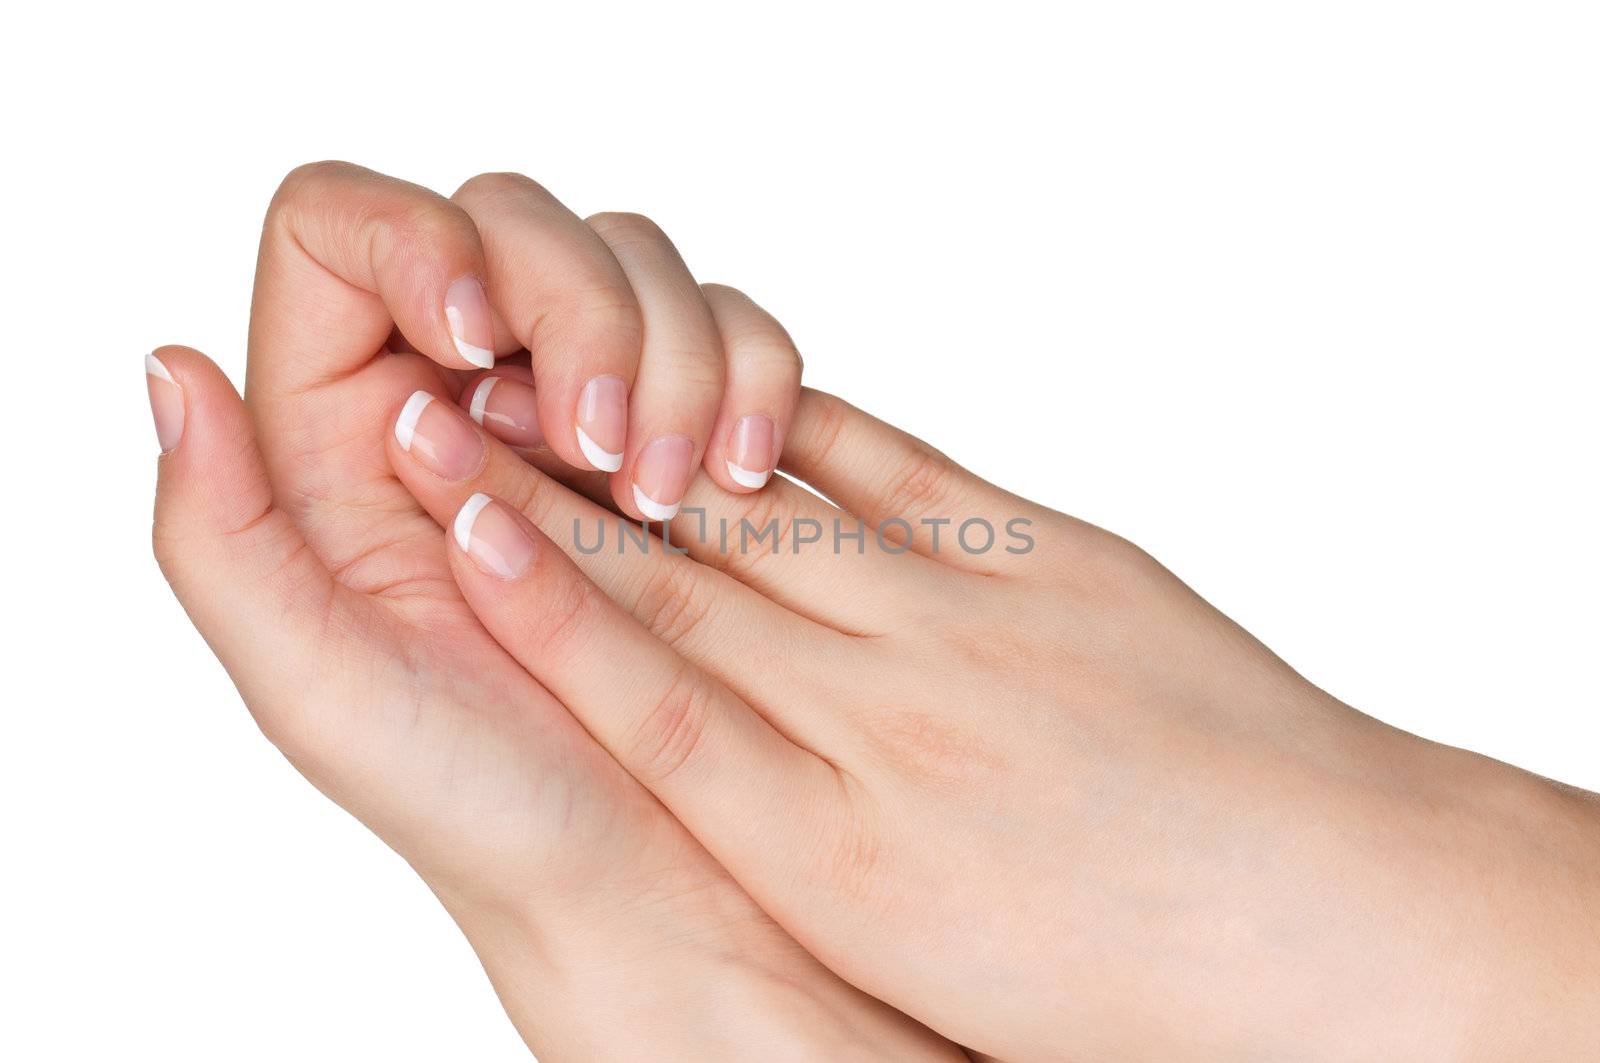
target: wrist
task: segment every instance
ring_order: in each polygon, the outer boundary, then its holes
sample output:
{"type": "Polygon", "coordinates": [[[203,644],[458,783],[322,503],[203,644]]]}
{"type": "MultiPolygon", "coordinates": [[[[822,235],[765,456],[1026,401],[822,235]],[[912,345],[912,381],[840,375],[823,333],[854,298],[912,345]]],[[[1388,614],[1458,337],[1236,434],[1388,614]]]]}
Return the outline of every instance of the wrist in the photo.
{"type": "Polygon", "coordinates": [[[589,895],[568,912],[446,904],[474,947],[506,1011],[526,1043],[541,1061],[633,1058],[719,1060],[809,1058],[960,1059],[953,1048],[911,1020],[836,978],[773,923],[732,883],[719,881],[685,893],[664,890],[647,903],[589,895]]]}
{"type": "MultiPolygon", "coordinates": [[[[1406,974],[1412,1031],[1408,1050],[1506,1058],[1573,1058],[1600,1041],[1600,808],[1591,797],[1482,756],[1395,733],[1389,780],[1397,803],[1380,800],[1376,806],[1390,823],[1367,822],[1368,837],[1388,840],[1370,850],[1373,879],[1391,890],[1382,900],[1392,913],[1393,939],[1373,953],[1406,974]]],[[[1402,1029],[1392,1012],[1386,1024],[1391,1031],[1402,1029]]]]}

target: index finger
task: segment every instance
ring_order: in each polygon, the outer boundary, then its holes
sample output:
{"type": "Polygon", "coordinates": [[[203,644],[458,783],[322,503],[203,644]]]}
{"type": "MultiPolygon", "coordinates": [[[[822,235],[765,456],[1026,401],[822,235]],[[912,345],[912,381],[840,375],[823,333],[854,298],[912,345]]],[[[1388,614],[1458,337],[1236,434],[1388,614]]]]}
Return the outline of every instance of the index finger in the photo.
{"type": "Polygon", "coordinates": [[[343,162],[322,162],[297,168],[284,179],[269,208],[262,236],[251,315],[248,379],[253,399],[298,393],[352,372],[381,351],[395,328],[421,353],[446,368],[466,369],[494,364],[496,325],[484,287],[485,263],[477,228],[463,210],[430,190],[343,162]]]}

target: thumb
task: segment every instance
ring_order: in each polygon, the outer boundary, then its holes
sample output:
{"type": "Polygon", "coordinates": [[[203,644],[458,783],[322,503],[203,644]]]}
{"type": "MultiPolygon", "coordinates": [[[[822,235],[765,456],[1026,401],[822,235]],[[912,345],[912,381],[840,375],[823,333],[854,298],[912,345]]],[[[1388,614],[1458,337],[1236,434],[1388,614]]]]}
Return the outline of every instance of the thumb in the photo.
{"type": "Polygon", "coordinates": [[[331,651],[323,634],[350,628],[331,621],[339,600],[329,572],[306,544],[292,518],[276,506],[249,413],[221,369],[195,350],[176,346],[161,348],[146,358],[148,390],[161,449],[153,534],[154,550],[162,570],[188,615],[229,673],[263,729],[277,743],[290,710],[315,660],[331,651]]]}

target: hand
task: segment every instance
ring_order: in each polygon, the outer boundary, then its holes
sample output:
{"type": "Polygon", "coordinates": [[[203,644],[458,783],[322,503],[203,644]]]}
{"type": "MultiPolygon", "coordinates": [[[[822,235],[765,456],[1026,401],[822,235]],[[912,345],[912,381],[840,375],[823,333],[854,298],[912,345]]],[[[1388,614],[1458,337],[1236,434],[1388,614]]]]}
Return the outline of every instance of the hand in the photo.
{"type": "MultiPolygon", "coordinates": [[[[763,1052],[960,1059],[956,1049],[827,972],[770,921],[691,836],[486,634],[455,588],[436,527],[389,471],[383,447],[394,438],[381,414],[420,390],[439,398],[419,415],[425,428],[458,396],[481,418],[538,456],[524,368],[488,388],[456,375],[476,346],[533,348],[533,376],[561,382],[538,394],[547,443],[566,460],[580,460],[571,417],[584,379],[603,372],[639,382],[625,468],[644,481],[654,461],[634,440],[674,431],[703,449],[712,412],[764,411],[780,436],[797,386],[798,360],[723,364],[723,337],[669,243],[642,221],[611,218],[600,225],[617,240],[622,270],[601,238],[525,178],[475,178],[452,201],[353,167],[323,164],[291,173],[266,218],[250,331],[248,409],[215,366],[191,349],[164,347],[146,364],[162,450],[154,548],[177,595],[228,670],[262,729],[314,784],[373,828],[419,871],[467,932],[523,1036],[544,1057],[746,1058],[763,1052]],[[470,289],[483,276],[514,331],[490,336],[487,303],[470,289]]],[[[732,432],[709,449],[725,460],[732,432]]],[[[415,459],[441,460],[418,445],[415,459]]],[[[758,470],[768,458],[738,459],[758,470]]]]}
{"type": "Polygon", "coordinates": [[[1398,733],[1320,692],[1143,553],[1118,538],[984,484],[930,448],[830,397],[804,392],[783,457],[784,468],[838,503],[837,508],[783,479],[743,499],[697,483],[670,535],[689,555],[594,546],[608,512],[556,485],[493,441],[474,451],[472,475],[439,478],[392,444],[394,470],[439,523],[454,529],[449,561],[468,602],[497,640],[680,818],[770,914],[833,970],[962,1044],[1004,1058],[1294,1058],[1353,1049],[1363,1056],[1570,1058],[1600,1042],[1600,820],[1594,800],[1487,760],[1398,733]],[[739,547],[740,527],[783,533],[739,547]]]}

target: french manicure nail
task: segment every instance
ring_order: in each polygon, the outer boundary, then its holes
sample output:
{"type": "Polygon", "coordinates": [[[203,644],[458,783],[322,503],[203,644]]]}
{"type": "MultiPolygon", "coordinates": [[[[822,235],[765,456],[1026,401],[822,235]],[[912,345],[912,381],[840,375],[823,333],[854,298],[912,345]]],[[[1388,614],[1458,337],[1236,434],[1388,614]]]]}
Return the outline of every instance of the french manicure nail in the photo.
{"type": "Polygon", "coordinates": [[[173,450],[181,440],[185,417],[184,400],[182,390],[163,363],[153,354],[147,354],[144,359],[147,378],[147,389],[160,450],[164,454],[173,450]]]}
{"type": "Polygon", "coordinates": [[[484,493],[475,493],[460,508],[453,524],[453,535],[458,546],[485,572],[502,579],[513,579],[526,570],[534,557],[535,544],[522,525],[505,506],[484,493]]]}
{"type": "Polygon", "coordinates": [[[490,368],[495,364],[493,322],[491,310],[481,283],[475,277],[463,276],[452,283],[446,291],[444,310],[448,326],[458,352],[463,358],[475,366],[490,368]]]}
{"type": "Polygon", "coordinates": [[[467,402],[470,417],[497,438],[513,447],[530,448],[538,446],[544,441],[539,427],[535,389],[520,380],[511,377],[485,376],[480,379],[467,402]]]}
{"type": "Polygon", "coordinates": [[[655,439],[643,448],[634,464],[633,497],[638,508],[648,520],[667,521],[677,514],[691,477],[695,444],[687,437],[674,436],[655,439]]]}
{"type": "Polygon", "coordinates": [[[580,394],[576,416],[576,434],[580,449],[590,464],[601,471],[617,472],[622,466],[627,414],[627,384],[618,376],[600,376],[589,381],[580,394]]]}
{"type": "Polygon", "coordinates": [[[419,390],[409,398],[396,420],[394,430],[397,441],[403,450],[414,456],[421,465],[447,480],[459,481],[473,474],[482,465],[484,449],[482,440],[450,403],[436,402],[430,393],[419,390]]]}
{"type": "Polygon", "coordinates": [[[767,482],[776,463],[775,443],[776,431],[773,421],[768,416],[756,414],[743,417],[737,423],[730,438],[726,466],[730,478],[745,488],[759,489],[767,482]]]}

